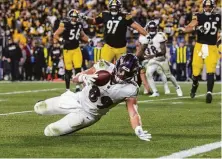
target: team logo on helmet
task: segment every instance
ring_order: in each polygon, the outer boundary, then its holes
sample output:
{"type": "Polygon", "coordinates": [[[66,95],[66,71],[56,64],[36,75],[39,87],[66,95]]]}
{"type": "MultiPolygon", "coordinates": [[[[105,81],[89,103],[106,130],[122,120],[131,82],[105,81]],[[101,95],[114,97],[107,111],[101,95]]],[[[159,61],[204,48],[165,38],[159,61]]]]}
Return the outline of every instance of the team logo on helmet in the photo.
{"type": "Polygon", "coordinates": [[[78,18],[79,14],[79,12],[77,10],[73,9],[69,11],[67,15],[68,18],[78,18]]]}
{"type": "Polygon", "coordinates": [[[109,3],[109,9],[111,14],[113,15],[117,15],[118,13],[118,11],[119,13],[121,8],[121,4],[120,0],[111,0],[109,3]]]}
{"type": "Polygon", "coordinates": [[[139,68],[139,63],[138,58],[134,55],[130,53],[127,54],[122,56],[117,60],[116,65],[114,72],[115,76],[115,80],[118,82],[122,82],[123,81],[127,82],[129,81],[138,74],[139,68]]]}

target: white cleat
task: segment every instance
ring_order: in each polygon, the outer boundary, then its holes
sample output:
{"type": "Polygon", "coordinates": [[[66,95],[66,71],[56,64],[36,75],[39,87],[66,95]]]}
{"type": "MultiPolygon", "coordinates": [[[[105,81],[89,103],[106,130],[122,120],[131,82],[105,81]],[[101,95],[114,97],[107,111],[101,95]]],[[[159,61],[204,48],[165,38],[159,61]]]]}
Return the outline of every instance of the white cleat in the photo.
{"type": "Polygon", "coordinates": [[[183,93],[179,85],[176,89],[177,95],[180,97],[184,96],[183,95],[183,93]]]}
{"type": "Polygon", "coordinates": [[[159,97],[160,96],[158,92],[154,92],[151,96],[148,97],[159,97]]]}
{"type": "Polygon", "coordinates": [[[143,91],[144,95],[146,95],[148,94],[148,92],[144,87],[144,93],[143,91]]]}
{"type": "Polygon", "coordinates": [[[170,90],[166,90],[165,93],[166,94],[170,94],[170,90]]]}

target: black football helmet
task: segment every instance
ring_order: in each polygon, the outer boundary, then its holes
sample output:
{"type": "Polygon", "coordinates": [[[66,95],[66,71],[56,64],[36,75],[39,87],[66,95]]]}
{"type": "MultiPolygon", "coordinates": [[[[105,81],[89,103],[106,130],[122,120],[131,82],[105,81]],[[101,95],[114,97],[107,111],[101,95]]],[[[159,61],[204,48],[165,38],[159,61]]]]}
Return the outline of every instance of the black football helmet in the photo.
{"type": "Polygon", "coordinates": [[[151,36],[155,36],[157,33],[158,29],[157,25],[155,21],[150,21],[150,23],[149,21],[145,27],[145,29],[151,36]]]}
{"type": "Polygon", "coordinates": [[[114,81],[118,83],[124,82],[128,82],[132,80],[132,78],[136,76],[138,74],[140,65],[139,66],[139,61],[137,57],[133,54],[129,53],[127,54],[122,56],[116,61],[116,65],[113,73],[114,81]]]}
{"type": "Polygon", "coordinates": [[[211,15],[212,11],[213,12],[215,5],[215,4],[214,0],[203,0],[203,9],[205,14],[207,15],[211,15]]]}
{"type": "Polygon", "coordinates": [[[109,5],[109,10],[111,14],[115,16],[116,15],[120,12],[122,5],[120,0],[110,0],[109,5]]]}
{"type": "Polygon", "coordinates": [[[73,19],[78,19],[79,17],[79,12],[75,9],[71,9],[68,13],[67,15],[68,19],[72,20],[73,22],[73,19]]]}

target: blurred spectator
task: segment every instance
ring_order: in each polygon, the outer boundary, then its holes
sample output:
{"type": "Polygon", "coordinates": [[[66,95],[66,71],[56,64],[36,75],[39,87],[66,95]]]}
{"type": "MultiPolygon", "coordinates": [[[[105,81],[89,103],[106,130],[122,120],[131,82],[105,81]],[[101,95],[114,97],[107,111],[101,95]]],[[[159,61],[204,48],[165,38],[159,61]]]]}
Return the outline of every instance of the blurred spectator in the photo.
{"type": "Polygon", "coordinates": [[[49,54],[50,54],[52,62],[52,74],[51,76],[53,81],[53,79],[57,79],[58,77],[58,73],[59,69],[58,65],[60,60],[61,54],[62,56],[62,51],[60,47],[59,43],[54,43],[52,48],[51,49],[49,54]]]}
{"type": "Polygon", "coordinates": [[[14,81],[19,80],[19,62],[23,60],[22,51],[19,45],[15,42],[14,42],[13,38],[9,37],[8,41],[8,45],[6,47],[4,51],[4,56],[3,58],[7,59],[7,60],[10,65],[11,76],[11,80],[14,81]]]}
{"type": "Polygon", "coordinates": [[[38,40],[34,40],[36,41],[33,41],[33,47],[34,63],[34,74],[35,80],[44,80],[44,69],[46,65],[45,60],[44,54],[44,50],[42,46],[41,46],[39,41],[38,40]]]}
{"type": "Polygon", "coordinates": [[[178,45],[177,46],[177,42],[175,39],[172,44],[170,46],[170,61],[169,59],[170,63],[170,68],[171,72],[173,75],[174,77],[176,74],[176,57],[178,45]]]}
{"type": "Polygon", "coordinates": [[[177,75],[177,80],[180,81],[184,81],[187,79],[186,75],[187,77],[186,65],[189,61],[190,60],[189,58],[189,54],[187,46],[186,47],[184,43],[182,40],[179,44],[179,47],[177,48],[176,55],[176,59],[177,75]]]}

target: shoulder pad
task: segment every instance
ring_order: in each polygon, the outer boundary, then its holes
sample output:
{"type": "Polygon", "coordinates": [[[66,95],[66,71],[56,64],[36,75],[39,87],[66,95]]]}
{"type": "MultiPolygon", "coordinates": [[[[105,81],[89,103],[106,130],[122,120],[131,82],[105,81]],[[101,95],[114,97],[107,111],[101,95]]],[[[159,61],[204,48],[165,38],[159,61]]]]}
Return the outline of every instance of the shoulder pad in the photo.
{"type": "Polygon", "coordinates": [[[157,33],[159,42],[163,42],[167,41],[167,39],[166,34],[162,32],[159,32],[157,33]]]}
{"type": "Polygon", "coordinates": [[[193,13],[192,20],[197,20],[197,16],[200,14],[198,12],[194,12],[196,13],[193,13]]]}
{"type": "Polygon", "coordinates": [[[132,19],[132,15],[128,13],[129,14],[124,15],[126,16],[126,20],[132,19]]]}

